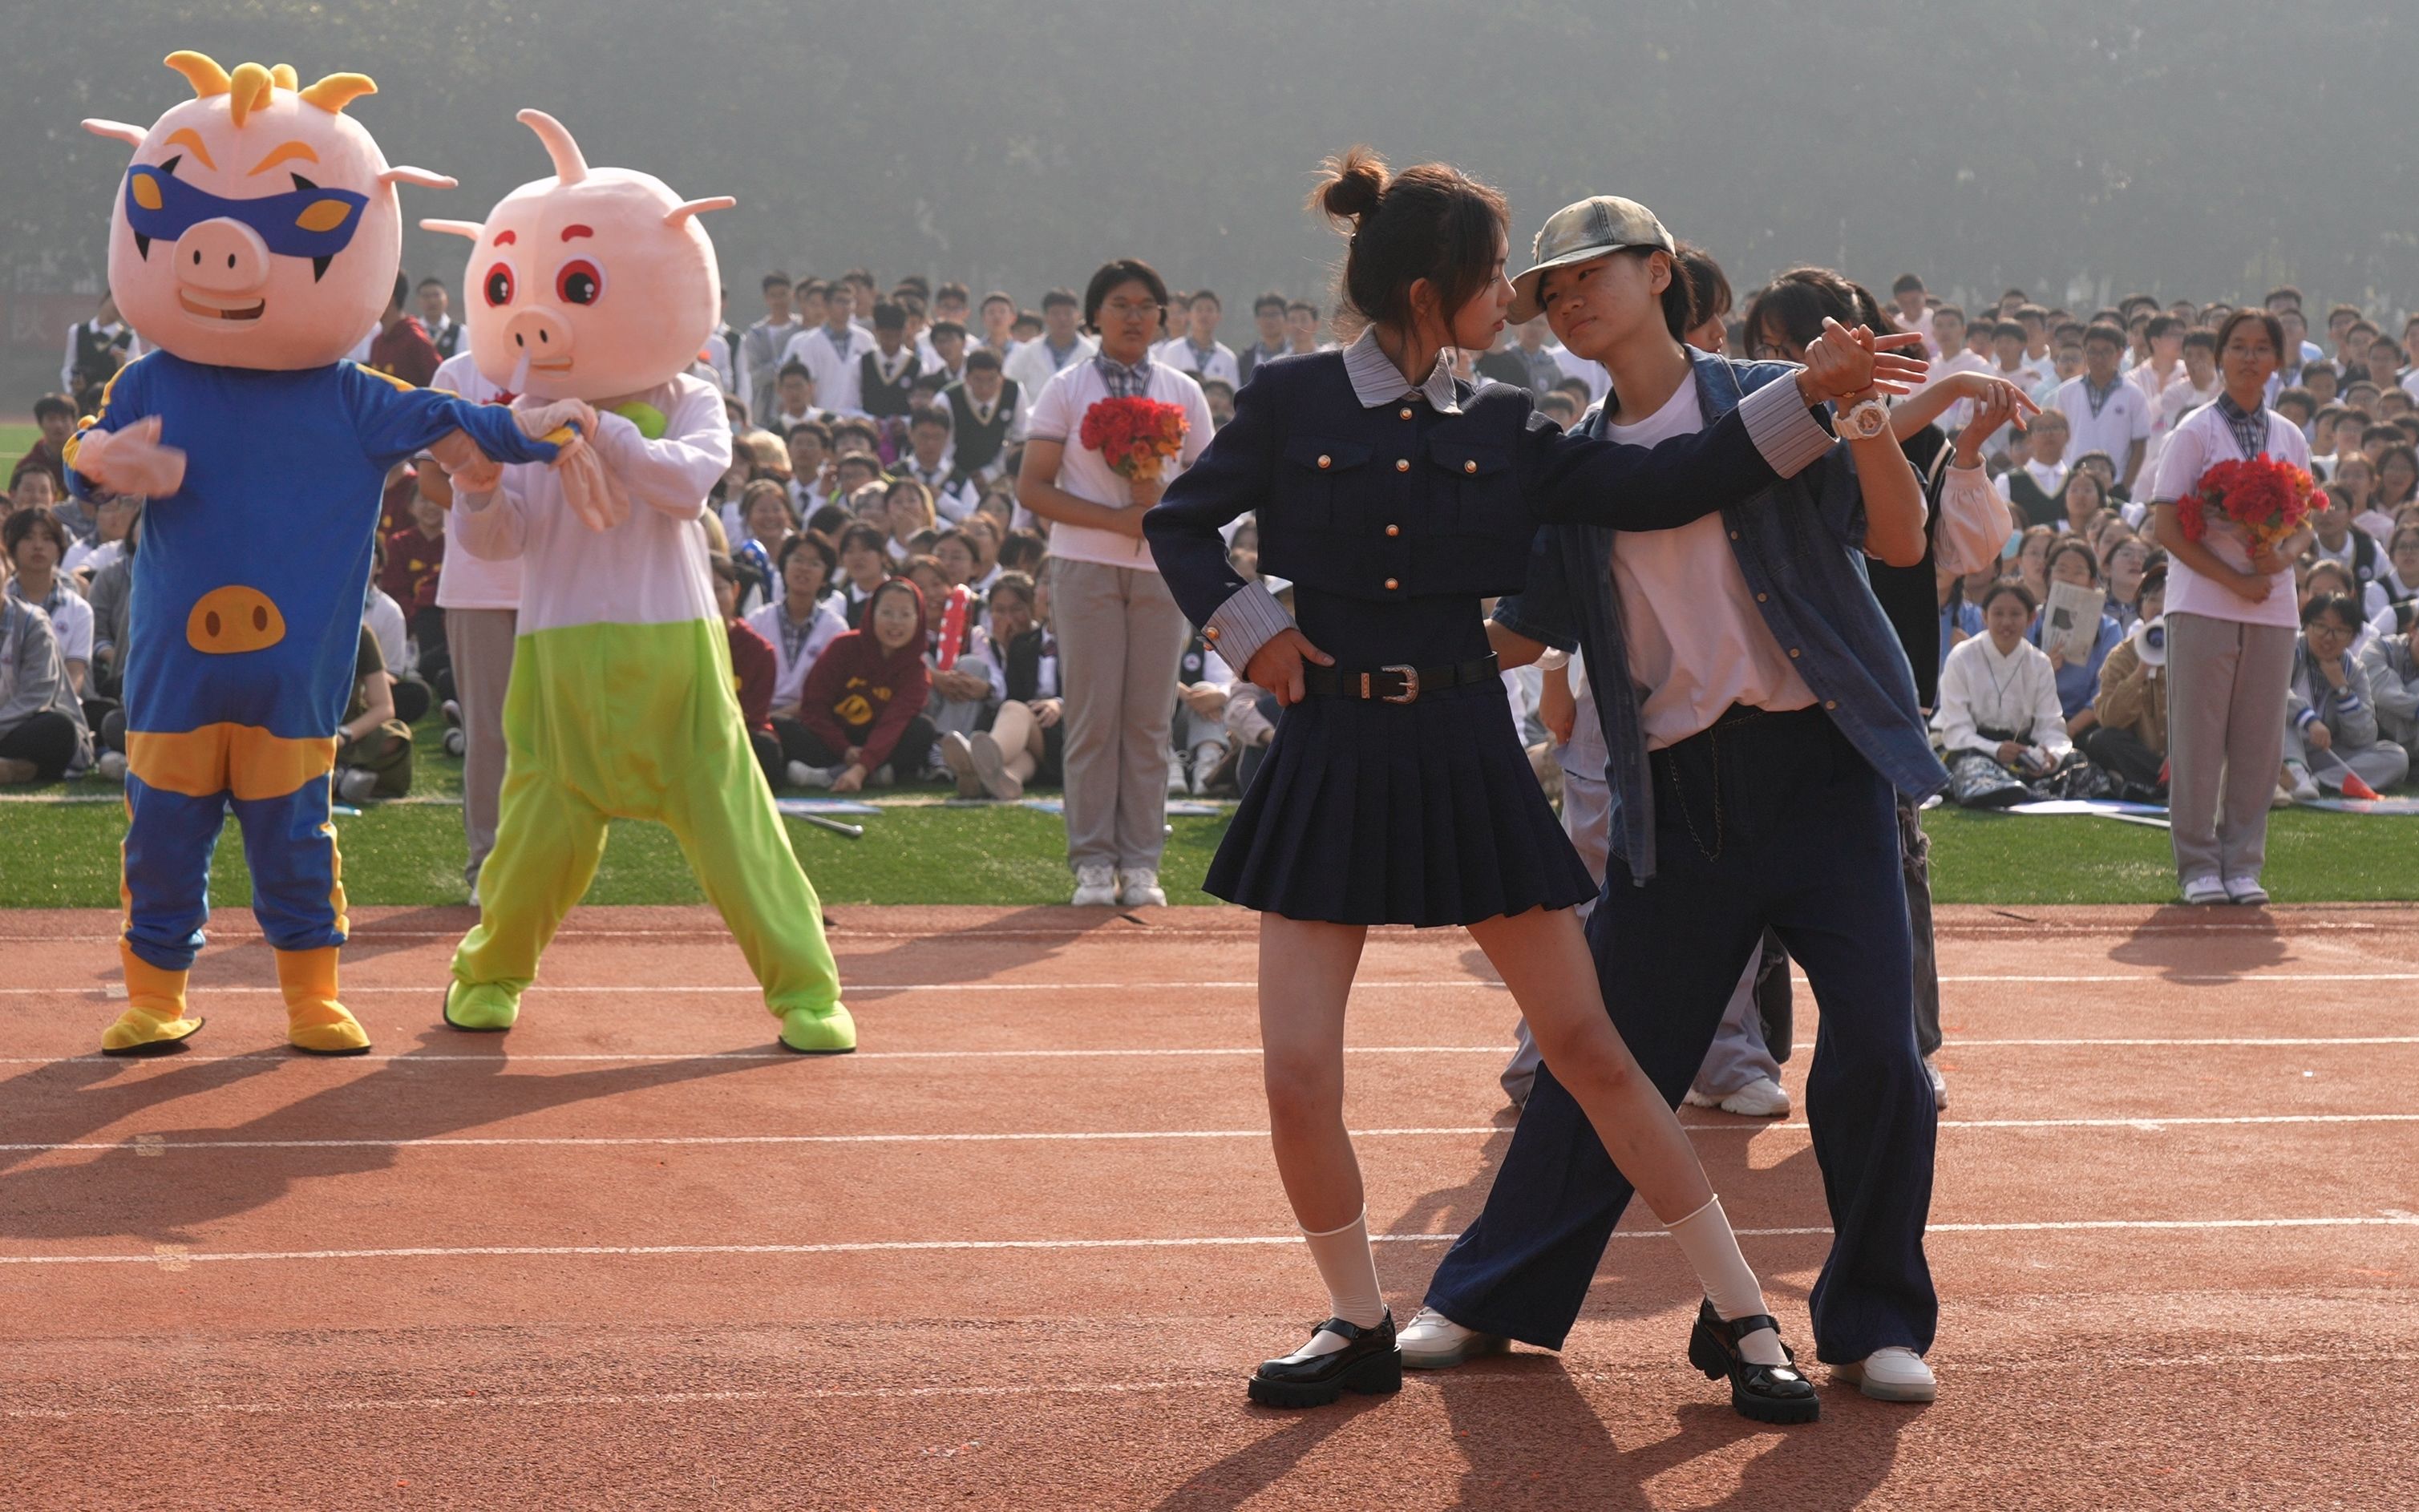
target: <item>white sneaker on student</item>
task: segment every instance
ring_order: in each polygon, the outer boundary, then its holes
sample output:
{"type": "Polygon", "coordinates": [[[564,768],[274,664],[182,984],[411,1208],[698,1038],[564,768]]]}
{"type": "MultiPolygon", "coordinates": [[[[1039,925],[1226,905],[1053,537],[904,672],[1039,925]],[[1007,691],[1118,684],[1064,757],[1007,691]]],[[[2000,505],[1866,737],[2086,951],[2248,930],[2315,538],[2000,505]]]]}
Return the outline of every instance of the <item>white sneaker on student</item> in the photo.
{"type": "Polygon", "coordinates": [[[1878,1400],[1929,1404],[1936,1398],[1936,1378],[1923,1359],[1903,1347],[1889,1347],[1876,1351],[1861,1363],[1833,1366],[1834,1380],[1858,1386],[1863,1395],[1878,1400]]]}
{"type": "Polygon", "coordinates": [[[2319,788],[2307,766],[2298,762],[2287,761],[2284,769],[2290,794],[2295,802],[2314,802],[2321,796],[2319,788]]]}
{"type": "Polygon", "coordinates": [[[1789,1114],[1792,1104],[1787,1090],[1770,1078],[1759,1076],[1754,1081],[1721,1099],[1718,1106],[1734,1115],[1752,1117],[1780,1117],[1789,1114]]]}
{"type": "Polygon", "coordinates": [[[373,795],[377,779],[376,773],[357,768],[339,768],[336,787],[337,795],[348,804],[358,804],[368,800],[373,795]]]}
{"type": "Polygon", "coordinates": [[[833,774],[829,769],[814,766],[800,761],[788,762],[785,771],[788,785],[800,788],[827,789],[832,785],[833,774]]]}
{"type": "Polygon", "coordinates": [[[458,728],[461,724],[461,711],[457,701],[449,699],[441,703],[440,710],[445,724],[450,728],[458,728]]]}
{"type": "Polygon", "coordinates": [[[2227,876],[2224,882],[2224,888],[2229,900],[2237,905],[2266,905],[2271,900],[2256,875],[2227,876]]]}
{"type": "Polygon", "coordinates": [[[2230,901],[2222,880],[2215,873],[2204,873],[2186,880],[2182,885],[2181,895],[2183,903],[2196,905],[2222,903],[2230,901]]]}
{"type": "Polygon", "coordinates": [[[1164,907],[1167,903],[1165,893],[1159,884],[1157,871],[1148,869],[1137,869],[1120,872],[1117,903],[1125,907],[1164,907]]]}
{"type": "Polygon", "coordinates": [[[1718,1099],[1701,1093],[1692,1086],[1684,1095],[1683,1102],[1687,1105],[1703,1108],[1718,1108],[1720,1104],[1718,1099]]]}
{"type": "Polygon", "coordinates": [[[1434,1309],[1424,1306],[1396,1335],[1404,1366],[1418,1369],[1442,1369],[1455,1367],[1477,1356],[1504,1352],[1509,1343],[1503,1336],[1484,1334],[1457,1325],[1434,1309]]]}
{"type": "Polygon", "coordinates": [[[1949,1104],[1949,1094],[1945,1077],[1938,1066],[1934,1057],[1925,1057],[1922,1063],[1934,1095],[1936,1109],[1946,1109],[1949,1104]]]}
{"type": "Polygon", "coordinates": [[[445,754],[458,759],[464,755],[466,748],[465,732],[459,728],[449,728],[442,733],[441,742],[445,754]]]}
{"type": "Polygon", "coordinates": [[[129,770],[126,755],[116,750],[104,750],[99,758],[96,766],[100,774],[107,779],[123,782],[129,770]]]}
{"type": "Polygon", "coordinates": [[[1190,790],[1192,796],[1203,796],[1224,759],[1225,752],[1225,746],[1215,743],[1204,743],[1195,747],[1193,753],[1190,790]]]}
{"type": "Polygon", "coordinates": [[[1115,906],[1117,900],[1117,880],[1114,869],[1108,865],[1087,864],[1077,867],[1077,886],[1071,903],[1075,906],[1115,906]]]}
{"type": "Polygon", "coordinates": [[[1024,792],[1022,780],[1007,769],[1005,754],[990,733],[978,733],[969,741],[970,758],[976,771],[981,793],[997,801],[1019,801],[1024,792]]]}
{"type": "Polygon", "coordinates": [[[937,749],[955,785],[957,795],[963,798],[979,798],[984,796],[982,781],[977,768],[972,746],[963,733],[952,732],[941,737],[937,749]]]}
{"type": "Polygon", "coordinates": [[[1189,790],[1189,781],[1184,761],[1180,756],[1171,753],[1168,758],[1167,765],[1166,793],[1171,795],[1184,795],[1189,790]]]}

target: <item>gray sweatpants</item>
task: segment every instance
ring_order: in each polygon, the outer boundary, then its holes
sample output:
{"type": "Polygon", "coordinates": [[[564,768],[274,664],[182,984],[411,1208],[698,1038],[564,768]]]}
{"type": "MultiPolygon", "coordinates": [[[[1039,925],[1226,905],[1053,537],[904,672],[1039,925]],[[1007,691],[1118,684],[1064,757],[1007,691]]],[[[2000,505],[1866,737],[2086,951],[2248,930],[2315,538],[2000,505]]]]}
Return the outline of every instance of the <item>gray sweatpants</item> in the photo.
{"type": "Polygon", "coordinates": [[[474,889],[485,860],[495,844],[501,786],[507,760],[502,715],[511,672],[516,631],[516,610],[449,608],[445,611],[445,626],[464,737],[463,811],[468,856],[464,873],[466,885],[474,889]]]}
{"type": "Polygon", "coordinates": [[[1102,865],[1120,870],[1157,870],[1163,848],[1167,773],[1177,675],[1190,626],[1156,571],[1055,559],[1051,562],[1051,613],[1059,650],[1061,686],[1065,689],[1064,807],[1070,866],[1102,865]]]}
{"type": "Polygon", "coordinates": [[[2254,625],[2186,612],[2167,614],[2169,810],[2172,846],[2179,877],[2187,881],[2202,875],[2257,878],[2262,868],[2270,805],[2278,784],[2283,752],[2286,702],[2296,634],[2292,627],[2254,625]]]}

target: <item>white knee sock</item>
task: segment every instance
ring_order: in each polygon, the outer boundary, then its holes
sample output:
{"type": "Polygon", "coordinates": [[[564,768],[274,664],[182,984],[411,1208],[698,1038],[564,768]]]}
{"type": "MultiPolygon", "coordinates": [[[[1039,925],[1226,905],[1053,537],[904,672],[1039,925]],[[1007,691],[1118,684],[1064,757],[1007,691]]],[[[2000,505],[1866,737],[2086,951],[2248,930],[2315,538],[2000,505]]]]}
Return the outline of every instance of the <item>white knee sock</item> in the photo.
{"type": "MultiPolygon", "coordinates": [[[[1767,1312],[1759,1281],[1744,1258],[1718,1196],[1687,1216],[1665,1225],[1698,1274],[1703,1290],[1719,1316],[1726,1320],[1767,1312]]],[[[1777,1365],[1785,1363],[1776,1333],[1761,1330],[1738,1341],[1742,1356],[1755,1363],[1777,1365]]]]}
{"type": "MultiPolygon", "coordinates": [[[[1347,1225],[1324,1233],[1302,1232],[1331,1296],[1331,1315],[1361,1327],[1374,1326],[1383,1320],[1386,1311],[1368,1238],[1364,1211],[1347,1225]]],[[[1346,1341],[1322,1333],[1304,1352],[1329,1352],[1315,1347],[1322,1342],[1340,1350],[1346,1341]]]]}

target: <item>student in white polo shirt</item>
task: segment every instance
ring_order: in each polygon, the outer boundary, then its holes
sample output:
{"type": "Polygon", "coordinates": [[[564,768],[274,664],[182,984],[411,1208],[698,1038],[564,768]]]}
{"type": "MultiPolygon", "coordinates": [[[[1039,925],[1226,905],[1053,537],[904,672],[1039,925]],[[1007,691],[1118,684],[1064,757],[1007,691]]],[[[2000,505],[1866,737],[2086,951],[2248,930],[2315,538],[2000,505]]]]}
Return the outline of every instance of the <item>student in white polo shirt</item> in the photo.
{"type": "Polygon", "coordinates": [[[1166,901],[1159,883],[1175,681],[1189,628],[1142,534],[1142,518],[1172,481],[1204,451],[1213,431],[1207,401],[1195,378],[1152,358],[1149,339],[1161,330],[1168,295],[1160,274],[1140,260],[1119,258],[1095,272],[1084,299],[1085,322],[1100,335],[1099,350],[1049,377],[1034,402],[1017,490],[1020,504],[1049,522],[1051,618],[1056,631],[1066,696],[1065,815],[1076,905],[1160,906],[1166,901]],[[1182,407],[1189,425],[1178,458],[1156,484],[1127,480],[1082,440],[1083,420],[1094,405],[1109,397],[1142,398],[1182,407]]]}
{"type": "Polygon", "coordinates": [[[2088,452],[2104,452],[2118,466],[2119,486],[2130,495],[2141,468],[2151,428],[2149,399],[2140,388],[2127,380],[2121,365],[2126,345],[2123,331],[2110,323],[2089,327],[2084,338],[2086,371],[2063,383],[2057,392],[2056,406],[2068,419],[2071,431],[2065,457],[2070,464],[2088,452]]]}
{"type": "Polygon", "coordinates": [[[825,322],[789,338],[780,359],[781,366],[794,360],[806,368],[813,382],[815,401],[824,409],[843,413],[863,413],[860,393],[861,360],[877,350],[871,332],[854,323],[855,286],[845,280],[833,283],[825,293],[825,322]]]}
{"type": "MultiPolygon", "coordinates": [[[[463,549],[444,553],[435,602],[443,614],[462,743],[463,773],[463,819],[467,851],[464,877],[474,904],[482,867],[495,841],[507,748],[501,721],[514,657],[521,584],[521,558],[485,559],[463,549]]],[[[494,402],[501,392],[480,374],[468,348],[440,363],[429,386],[477,403],[494,402]]]]}

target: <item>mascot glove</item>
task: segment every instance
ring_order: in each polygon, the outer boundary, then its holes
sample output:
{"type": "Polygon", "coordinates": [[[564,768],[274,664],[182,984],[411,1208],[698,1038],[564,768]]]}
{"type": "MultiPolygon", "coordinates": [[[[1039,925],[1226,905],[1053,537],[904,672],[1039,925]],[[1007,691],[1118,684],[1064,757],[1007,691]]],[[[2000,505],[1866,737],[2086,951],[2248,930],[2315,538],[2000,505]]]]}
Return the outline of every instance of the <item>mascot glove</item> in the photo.
{"type": "Polygon", "coordinates": [[[590,530],[601,532],[619,527],[631,514],[631,502],[621,481],[605,464],[600,452],[582,435],[574,437],[560,450],[552,474],[561,487],[566,507],[590,530]]]}
{"type": "Polygon", "coordinates": [[[456,430],[431,444],[428,450],[447,473],[456,491],[476,494],[492,493],[501,483],[502,469],[501,464],[488,457],[466,433],[456,430]]]}
{"type": "Polygon", "coordinates": [[[593,438],[597,428],[596,410],[588,403],[576,397],[535,403],[523,399],[516,404],[513,413],[524,435],[535,439],[543,439],[567,424],[577,424],[582,436],[593,438]]]}
{"type": "Polygon", "coordinates": [[[87,430],[77,447],[76,471],[115,493],[158,498],[175,494],[180,488],[186,467],[186,455],[181,449],[161,444],[162,420],[157,416],[142,418],[121,431],[87,430]]]}

